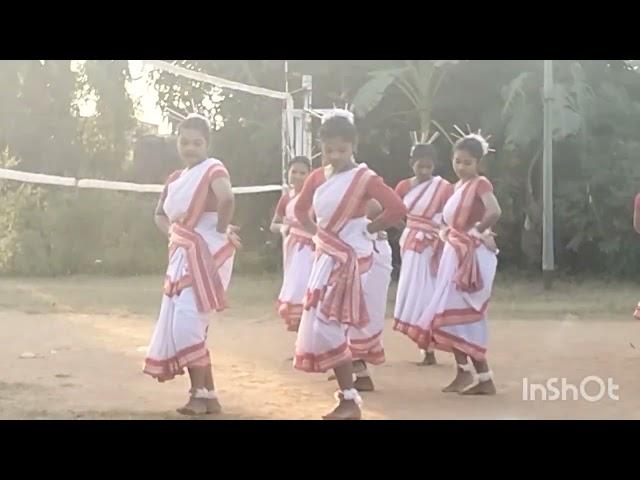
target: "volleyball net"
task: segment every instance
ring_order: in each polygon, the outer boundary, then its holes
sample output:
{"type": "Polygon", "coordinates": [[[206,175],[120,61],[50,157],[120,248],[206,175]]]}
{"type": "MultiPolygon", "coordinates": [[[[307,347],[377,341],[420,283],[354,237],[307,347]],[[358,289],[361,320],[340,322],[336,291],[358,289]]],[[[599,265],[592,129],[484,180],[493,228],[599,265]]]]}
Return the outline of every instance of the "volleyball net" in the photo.
{"type": "MultiPolygon", "coordinates": [[[[0,209],[0,272],[38,275],[86,273],[129,274],[154,273],[165,264],[166,242],[155,230],[152,215],[157,198],[164,188],[163,184],[122,181],[100,178],[80,178],[25,171],[11,165],[0,165],[0,196],[5,197],[0,209]]],[[[192,70],[165,61],[151,60],[143,62],[157,70],[219,88],[223,93],[229,91],[271,99],[275,102],[274,113],[281,107],[280,163],[275,157],[272,164],[264,161],[263,170],[270,172],[266,185],[234,185],[233,190],[237,195],[234,223],[240,226],[245,250],[241,256],[247,270],[266,270],[279,265],[279,239],[269,232],[269,225],[279,194],[286,183],[286,167],[288,160],[301,151],[304,140],[300,134],[304,120],[295,108],[292,93],[241,83],[192,70]],[[259,201],[247,194],[264,194],[259,201]],[[273,182],[280,176],[281,183],[273,182]]]]}
{"type": "MultiPolygon", "coordinates": [[[[144,63],[158,70],[223,89],[269,98],[282,102],[281,147],[281,162],[282,184],[257,185],[245,186],[233,186],[234,193],[243,194],[281,191],[286,182],[286,166],[289,159],[296,155],[296,150],[295,140],[301,136],[294,134],[294,101],[292,95],[287,92],[278,91],[234,81],[192,70],[165,61],[155,60],[145,60],[144,63]]],[[[4,168],[0,168],[0,179],[34,184],[53,185],[83,189],[94,189],[111,190],[144,193],[158,193],[162,191],[163,185],[157,184],[147,184],[99,179],[79,179],[72,177],[64,177],[4,168]]]]}

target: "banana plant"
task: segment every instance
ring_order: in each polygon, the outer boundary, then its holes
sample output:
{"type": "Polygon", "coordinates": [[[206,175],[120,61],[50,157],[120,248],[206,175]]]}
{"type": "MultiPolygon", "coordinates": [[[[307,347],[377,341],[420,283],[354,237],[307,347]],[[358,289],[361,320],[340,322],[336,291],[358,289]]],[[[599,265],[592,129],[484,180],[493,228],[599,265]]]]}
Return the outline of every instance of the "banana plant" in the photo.
{"type": "MultiPolygon", "coordinates": [[[[626,109],[624,91],[606,80],[606,76],[600,79],[588,77],[580,62],[561,62],[556,70],[557,80],[553,90],[550,104],[553,140],[558,143],[572,138],[578,155],[585,163],[589,155],[587,149],[592,132],[594,120],[602,117],[603,109],[613,109],[621,114],[626,109]]],[[[525,180],[526,208],[523,233],[536,236],[540,234],[542,208],[540,199],[536,198],[533,179],[542,155],[543,117],[542,72],[538,70],[521,73],[502,89],[504,102],[503,115],[505,133],[505,149],[521,155],[531,154],[525,180]]],[[[559,185],[558,197],[573,197],[585,212],[590,212],[583,220],[592,226],[591,233],[598,236],[603,235],[602,213],[592,194],[592,179],[576,177],[571,183],[564,182],[559,185]]],[[[591,236],[583,229],[578,229],[566,245],[567,249],[576,250],[591,236]]]]}
{"type": "Polygon", "coordinates": [[[357,116],[364,117],[378,106],[393,86],[400,91],[411,103],[413,110],[405,113],[418,115],[421,137],[429,137],[433,125],[452,143],[452,139],[444,129],[432,116],[434,100],[443,81],[446,77],[450,66],[460,62],[459,60],[406,60],[396,68],[373,71],[369,73],[371,78],[356,92],[352,102],[357,116]]]}

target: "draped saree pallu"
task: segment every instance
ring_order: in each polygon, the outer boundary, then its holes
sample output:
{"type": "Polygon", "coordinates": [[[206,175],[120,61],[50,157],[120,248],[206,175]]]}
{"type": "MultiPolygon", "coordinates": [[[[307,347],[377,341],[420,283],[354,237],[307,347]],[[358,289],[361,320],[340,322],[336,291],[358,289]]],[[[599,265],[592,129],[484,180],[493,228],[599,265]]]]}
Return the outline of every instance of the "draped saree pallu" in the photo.
{"type": "Polygon", "coordinates": [[[290,227],[284,242],[283,248],[284,262],[282,287],[278,297],[277,306],[279,315],[284,321],[288,331],[297,331],[302,314],[307,285],[310,276],[314,258],[314,246],[312,235],[305,231],[295,217],[294,213],[295,205],[299,197],[297,195],[289,198],[284,210],[283,220],[290,227]]]}
{"type": "Polygon", "coordinates": [[[350,327],[348,333],[351,353],[353,360],[361,360],[373,364],[382,364],[385,359],[382,341],[387,303],[388,291],[391,280],[392,264],[392,252],[390,244],[386,238],[379,238],[373,242],[374,253],[370,270],[363,279],[365,300],[368,309],[369,323],[361,328],[350,327]]]}
{"type": "Polygon", "coordinates": [[[209,352],[206,346],[207,331],[212,314],[227,308],[226,291],[230,281],[235,248],[226,235],[216,232],[218,213],[205,211],[208,195],[213,195],[209,186],[214,179],[229,176],[221,161],[210,158],[191,168],[174,173],[169,179],[165,188],[166,197],[162,207],[170,221],[169,260],[164,283],[164,290],[159,317],[153,333],[143,371],[162,383],[184,373],[184,367],[206,367],[211,364],[209,352]]]}
{"type": "Polygon", "coordinates": [[[369,281],[374,259],[373,243],[364,232],[368,221],[364,216],[352,218],[365,197],[367,182],[376,174],[361,163],[357,168],[332,176],[315,190],[313,205],[318,220],[318,230],[314,240],[316,247],[316,254],[308,284],[305,305],[297,337],[294,368],[309,372],[323,372],[357,358],[376,365],[384,362],[384,351],[376,323],[371,321],[371,315],[378,315],[376,299],[381,294],[374,291],[376,283],[369,281]]]}
{"type": "Polygon", "coordinates": [[[393,330],[405,333],[419,321],[434,292],[438,267],[443,249],[443,243],[439,236],[443,207],[450,195],[452,188],[450,183],[440,177],[434,177],[432,180],[414,187],[404,196],[403,201],[408,210],[406,227],[400,239],[400,245],[402,264],[398,284],[394,314],[393,330]]]}

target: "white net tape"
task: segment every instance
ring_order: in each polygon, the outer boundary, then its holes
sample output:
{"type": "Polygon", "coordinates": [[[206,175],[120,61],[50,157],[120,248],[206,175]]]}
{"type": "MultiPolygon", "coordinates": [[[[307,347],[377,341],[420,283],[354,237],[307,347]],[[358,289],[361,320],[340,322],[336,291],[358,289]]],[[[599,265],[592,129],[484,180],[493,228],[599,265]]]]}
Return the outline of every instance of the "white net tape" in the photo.
{"type": "MultiPolygon", "coordinates": [[[[0,168],[0,179],[12,180],[29,183],[76,187],[86,189],[96,189],[126,191],[144,193],[160,193],[164,186],[160,184],[142,184],[127,182],[120,182],[95,179],[76,179],[72,177],[64,177],[26,172],[0,168]]],[[[265,185],[259,186],[233,187],[233,192],[239,194],[252,193],[260,193],[277,191],[281,191],[283,187],[280,185],[265,185]]]]}
{"type": "Polygon", "coordinates": [[[171,73],[177,76],[181,76],[204,83],[208,83],[216,86],[244,92],[284,100],[291,98],[289,93],[277,91],[245,84],[225,79],[200,72],[187,69],[167,62],[156,60],[144,60],[143,62],[161,70],[171,73]]]}
{"type": "MultiPolygon", "coordinates": [[[[292,150],[292,140],[287,132],[293,131],[293,98],[289,93],[277,91],[245,84],[190,70],[164,61],[154,60],[144,60],[143,62],[178,76],[181,76],[220,87],[273,98],[285,101],[283,120],[284,125],[283,132],[283,149],[292,150]]],[[[21,182],[75,187],[85,189],[98,189],[126,191],[144,193],[160,193],[164,185],[110,181],[95,179],[78,179],[71,177],[64,177],[13,170],[0,168],[0,179],[12,180],[21,182]]],[[[271,192],[283,190],[283,185],[264,185],[257,186],[233,187],[233,191],[238,194],[271,192]]],[[[283,156],[283,173],[286,165],[286,161],[283,156]]]]}
{"type": "Polygon", "coordinates": [[[292,133],[294,130],[294,117],[293,113],[294,105],[294,101],[292,95],[288,92],[283,92],[245,84],[238,82],[225,79],[211,75],[187,69],[165,61],[157,60],[143,60],[143,62],[158,69],[180,76],[219,87],[277,99],[284,100],[284,105],[282,123],[282,176],[283,185],[287,183],[285,173],[287,162],[287,155],[292,158],[295,153],[294,139],[292,133]]]}

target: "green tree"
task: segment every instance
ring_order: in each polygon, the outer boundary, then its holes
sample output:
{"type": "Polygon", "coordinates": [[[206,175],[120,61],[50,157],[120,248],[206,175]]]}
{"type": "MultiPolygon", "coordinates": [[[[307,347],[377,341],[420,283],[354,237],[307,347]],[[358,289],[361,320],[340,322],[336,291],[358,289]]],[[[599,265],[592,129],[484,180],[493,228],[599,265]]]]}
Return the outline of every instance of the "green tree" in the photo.
{"type": "Polygon", "coordinates": [[[400,91],[410,103],[411,109],[404,113],[417,115],[419,122],[419,131],[423,138],[427,138],[435,125],[444,135],[448,137],[448,133],[433,117],[435,99],[451,65],[456,64],[458,60],[404,60],[403,65],[393,68],[370,72],[371,79],[360,88],[352,100],[358,116],[364,116],[380,105],[388,90],[392,87],[400,91]]]}

